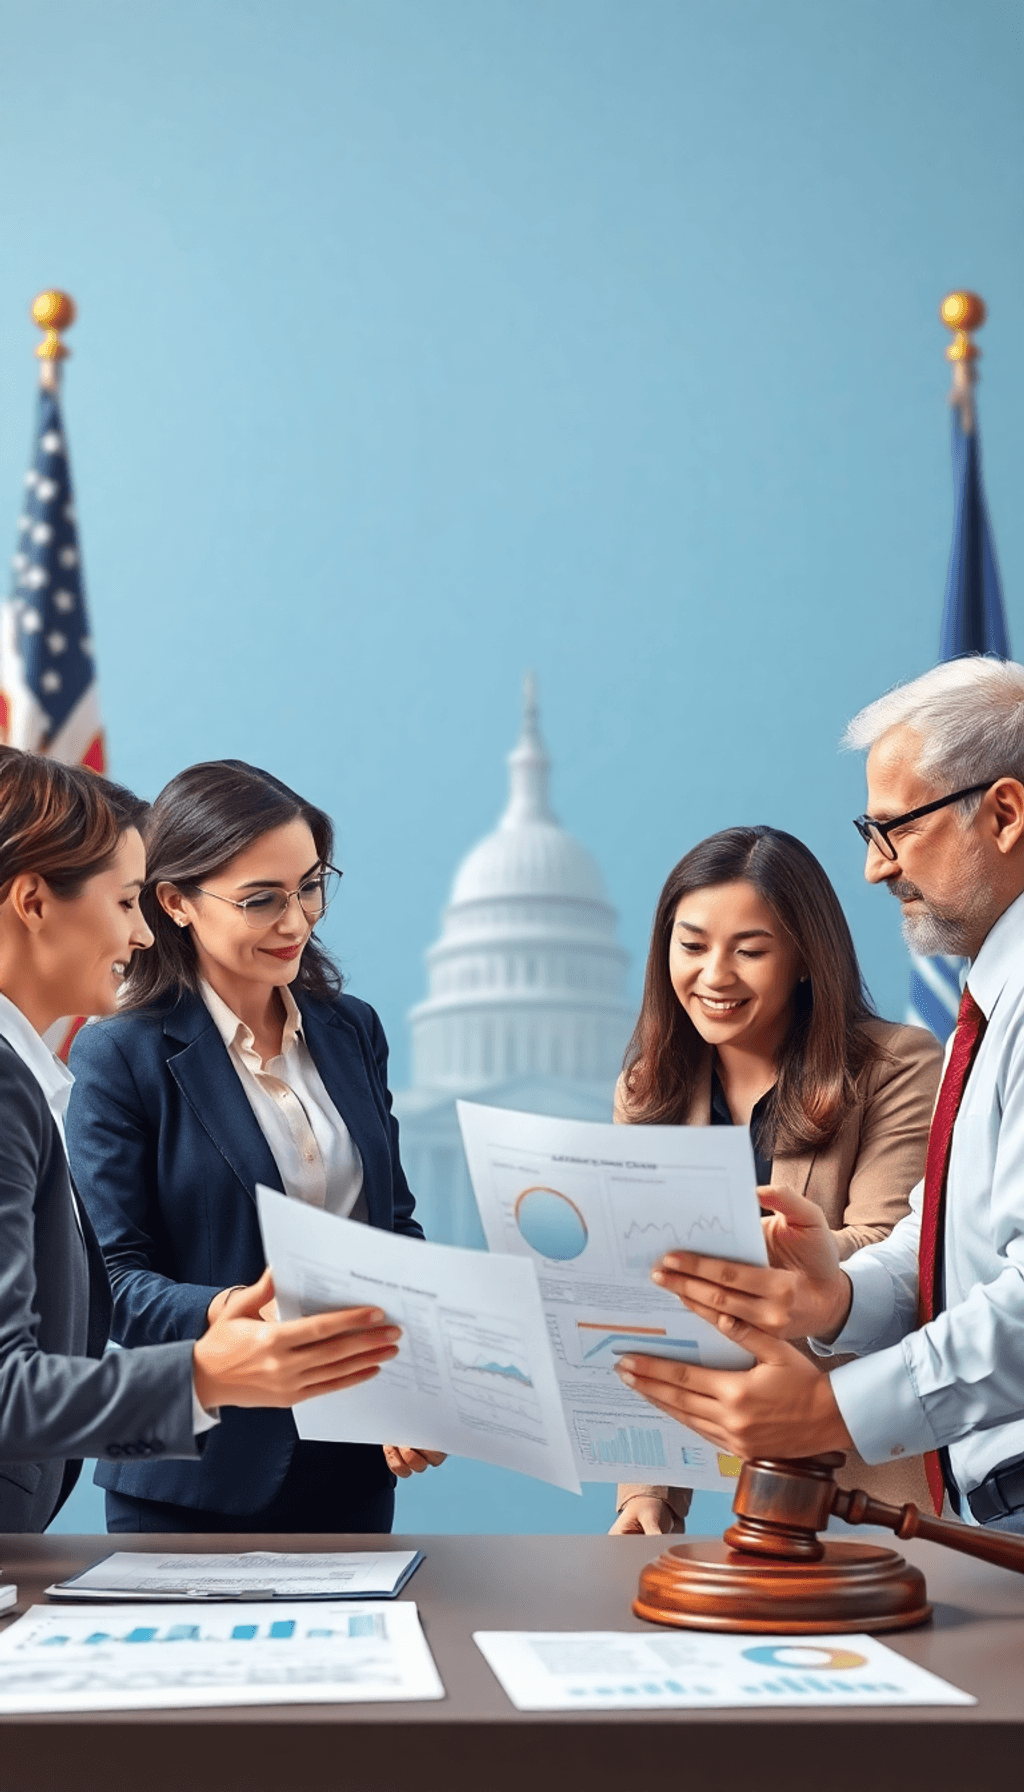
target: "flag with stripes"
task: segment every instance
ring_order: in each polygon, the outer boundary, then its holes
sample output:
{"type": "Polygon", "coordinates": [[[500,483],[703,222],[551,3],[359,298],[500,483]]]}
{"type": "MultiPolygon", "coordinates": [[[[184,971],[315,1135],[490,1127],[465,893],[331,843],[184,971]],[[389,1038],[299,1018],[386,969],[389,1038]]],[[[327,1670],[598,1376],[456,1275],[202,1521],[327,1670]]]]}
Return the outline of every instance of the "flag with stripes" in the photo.
{"type": "Polygon", "coordinates": [[[0,739],[9,745],[50,755],[65,763],[81,763],[100,773],[105,769],[106,755],[86,605],[68,456],[57,389],[40,389],[37,427],[19,524],[10,596],[0,604],[0,739]]]}
{"type": "MultiPolygon", "coordinates": [[[[952,455],[954,486],[954,528],[946,582],[940,641],[940,660],[949,660],[969,654],[988,653],[1008,659],[1010,652],[1006,617],[984,491],[973,384],[965,382],[954,394],[952,409],[952,455]]],[[[912,954],[908,1019],[933,1031],[944,1044],[955,1025],[960,999],[964,961],[958,957],[942,956],[922,957],[912,954]]]]}
{"type": "MultiPolygon", "coordinates": [[[[31,463],[26,474],[10,595],[0,603],[0,742],[52,756],[64,763],[80,763],[101,774],[106,768],[106,754],[85,597],[69,463],[55,369],[39,392],[38,418],[31,463]]],[[[65,1061],[82,1018],[69,1018],[54,1024],[45,1035],[48,1045],[65,1061]]]]}

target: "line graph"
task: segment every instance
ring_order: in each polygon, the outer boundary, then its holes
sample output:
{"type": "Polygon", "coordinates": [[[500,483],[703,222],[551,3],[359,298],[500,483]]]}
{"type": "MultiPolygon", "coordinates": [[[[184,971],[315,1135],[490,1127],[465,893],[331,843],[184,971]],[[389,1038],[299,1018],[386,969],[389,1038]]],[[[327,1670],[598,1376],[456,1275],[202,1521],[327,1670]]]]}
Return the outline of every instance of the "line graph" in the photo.
{"type": "Polygon", "coordinates": [[[691,1356],[696,1363],[700,1360],[699,1346],[696,1340],[669,1336],[666,1327],[617,1322],[579,1321],[575,1322],[580,1366],[614,1367],[616,1350],[632,1348],[651,1354],[659,1354],[659,1346],[666,1354],[691,1356]]]}
{"type": "Polygon", "coordinates": [[[521,1331],[510,1321],[485,1321],[449,1312],[443,1316],[443,1335],[457,1411],[463,1422],[481,1430],[508,1429],[539,1439],[541,1433],[541,1410],[534,1388],[532,1368],[521,1331]]]}
{"type": "Polygon", "coordinates": [[[611,1191],[622,1264],[628,1272],[647,1271],[668,1251],[682,1250],[727,1257],[735,1255],[736,1241],[728,1200],[728,1181],[724,1172],[713,1169],[699,1171],[675,1170],[670,1193],[663,1188],[648,1188],[638,1182],[614,1184],[611,1191]]]}

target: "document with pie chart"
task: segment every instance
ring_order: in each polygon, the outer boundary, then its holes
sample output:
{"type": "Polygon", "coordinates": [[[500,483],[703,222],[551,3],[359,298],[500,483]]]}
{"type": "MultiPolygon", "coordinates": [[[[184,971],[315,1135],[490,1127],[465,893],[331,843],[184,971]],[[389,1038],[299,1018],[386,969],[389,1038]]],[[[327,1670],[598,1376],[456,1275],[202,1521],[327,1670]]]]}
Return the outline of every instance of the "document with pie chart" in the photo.
{"type": "Polygon", "coordinates": [[[535,1266],[577,1471],[583,1481],[634,1481],[732,1491],[739,1464],[626,1388],[614,1371],[619,1354],[640,1352],[718,1368],[748,1368],[753,1358],[650,1281],[650,1268],[668,1250],[683,1249],[760,1265],[766,1263],[749,1132],[744,1127],[626,1127],[540,1116],[460,1101],[456,1105],[473,1186],[490,1253],[528,1258],[535,1266]]]}

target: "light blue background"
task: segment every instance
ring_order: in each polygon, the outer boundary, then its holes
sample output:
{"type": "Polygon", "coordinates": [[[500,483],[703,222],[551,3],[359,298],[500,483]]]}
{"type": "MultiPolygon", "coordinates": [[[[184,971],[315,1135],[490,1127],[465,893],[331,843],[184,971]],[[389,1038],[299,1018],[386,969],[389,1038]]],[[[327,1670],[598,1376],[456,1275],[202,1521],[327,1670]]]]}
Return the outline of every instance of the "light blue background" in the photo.
{"type": "MultiPolygon", "coordinates": [[[[862,806],[861,768],[835,751],[848,714],[934,657],[951,513],[941,294],[968,283],[990,302],[981,404],[989,495],[1014,642],[1020,652],[1021,465],[1024,328],[1022,18],[1017,0],[913,0],[294,0],[1,0],[3,229],[0,275],[0,526],[12,541],[33,412],[31,296],[55,282],[80,303],[65,398],[113,770],[149,795],[184,762],[230,753],[265,763],[335,813],[347,879],[330,930],[355,990],[378,1005],[393,1042],[395,1086],[406,1076],[404,1022],[455,863],[499,812],[525,668],[537,669],[561,817],[600,858],[638,977],[655,896],[668,866],[700,835],[733,821],[768,820],[801,833],[824,860],[846,904],[876,997],[890,1014],[903,1008],[906,968],[894,909],[860,882],[860,851],[847,819],[862,806]]],[[[400,1523],[434,1514],[472,1529],[533,1500],[469,1465],[414,1491],[400,1523]]],[[[580,1503],[553,1494],[544,1510],[573,1529],[580,1503]]],[[[608,1494],[588,1494],[585,1522],[603,1526],[608,1494]]]]}

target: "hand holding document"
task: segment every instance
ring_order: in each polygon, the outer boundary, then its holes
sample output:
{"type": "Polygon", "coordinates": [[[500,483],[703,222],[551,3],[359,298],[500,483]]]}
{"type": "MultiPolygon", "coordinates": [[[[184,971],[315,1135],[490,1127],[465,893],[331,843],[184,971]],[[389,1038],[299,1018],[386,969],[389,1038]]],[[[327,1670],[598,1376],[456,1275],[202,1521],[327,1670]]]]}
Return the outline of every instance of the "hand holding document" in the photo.
{"type": "Polygon", "coordinates": [[[865,1634],[808,1637],[617,1632],[475,1632],[474,1639],[512,1703],[519,1710],[609,1710],[697,1708],[967,1705],[977,1701],[865,1634]]]}
{"type": "Polygon", "coordinates": [[[294,1553],[255,1551],[232,1554],[209,1553],[168,1554],[118,1550],[74,1577],[46,1588],[49,1597],[73,1600],[142,1599],[147,1600],[384,1598],[395,1598],[424,1558],[419,1551],[308,1552],[294,1553]]]}
{"type": "Polygon", "coordinates": [[[0,1636],[0,1714],[163,1709],[225,1706],[441,1699],[446,1696],[412,1602],[385,1607],[378,1604],[244,1604],[214,1605],[182,1615],[159,1605],[112,1606],[86,1613],[35,1606],[0,1636]]]}
{"type": "Polygon", "coordinates": [[[684,1248],[755,1265],[766,1264],[749,1133],[741,1127],[627,1127],[556,1119],[459,1102],[457,1108],[473,1185],[489,1251],[526,1258],[535,1265],[577,1469],[586,1481],[637,1480],[731,1491],[740,1464],[626,1388],[614,1370],[623,1352],[671,1358],[712,1368],[749,1368],[752,1357],[650,1280],[650,1270],[666,1251],[684,1248]]]}
{"type": "Polygon", "coordinates": [[[384,1444],[403,1437],[422,1449],[451,1452],[517,1470],[579,1493],[533,1265],[525,1261],[417,1241],[334,1216],[260,1186],[257,1191],[264,1242],[283,1318],[373,1304],[402,1330],[397,1356],[362,1386],[310,1399],[294,1411],[300,1438],[384,1444]]]}

